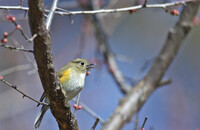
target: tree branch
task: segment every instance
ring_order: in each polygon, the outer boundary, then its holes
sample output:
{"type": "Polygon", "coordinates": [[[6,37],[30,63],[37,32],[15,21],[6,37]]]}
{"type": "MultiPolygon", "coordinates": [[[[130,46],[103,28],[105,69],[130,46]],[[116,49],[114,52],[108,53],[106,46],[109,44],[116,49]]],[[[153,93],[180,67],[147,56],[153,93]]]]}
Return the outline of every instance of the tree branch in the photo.
{"type": "MultiPolygon", "coordinates": [[[[65,12],[61,11],[55,11],[55,14],[64,15],[79,15],[83,14],[87,15],[91,14],[106,13],[110,13],[127,12],[133,10],[137,10],[145,8],[160,8],[166,10],[167,7],[182,5],[184,5],[188,3],[188,2],[195,1],[200,1],[198,0],[192,0],[188,1],[178,1],[169,3],[159,4],[146,4],[146,6],[140,5],[128,7],[113,9],[102,9],[96,10],[80,11],[66,11],[68,12],[64,11],[65,12]]],[[[28,11],[29,9],[28,7],[14,6],[0,6],[0,9],[9,10],[21,10],[28,11]]],[[[45,12],[49,12],[49,10],[45,10],[45,12]]]]}
{"type": "Polygon", "coordinates": [[[78,130],[78,126],[77,122],[75,118],[71,112],[70,105],[68,104],[64,95],[64,91],[61,88],[60,83],[56,75],[54,68],[50,39],[50,35],[48,30],[46,29],[44,17],[43,1],[41,0],[30,0],[28,1],[29,9],[29,23],[32,35],[37,34],[37,37],[34,38],[34,54],[38,68],[38,72],[44,89],[51,102],[50,103],[51,112],[52,112],[58,123],[60,130],[78,130]]]}
{"type": "MultiPolygon", "coordinates": [[[[99,47],[103,53],[103,54],[108,65],[109,70],[112,75],[114,79],[118,85],[121,91],[125,94],[130,90],[131,90],[131,86],[130,85],[126,83],[125,78],[119,69],[114,55],[110,49],[108,45],[108,41],[107,37],[102,29],[101,24],[100,24],[97,16],[95,15],[91,15],[90,17],[95,30],[95,31],[97,38],[99,46],[99,47]]],[[[93,8],[92,3],[89,3],[87,7],[83,5],[81,5],[83,9],[93,10],[93,8]]]]}
{"type": "Polygon", "coordinates": [[[98,117],[90,130],[95,130],[96,127],[99,121],[99,119],[98,117]]]}
{"type": "Polygon", "coordinates": [[[0,46],[11,50],[20,51],[33,53],[33,51],[32,50],[24,49],[22,46],[21,48],[13,46],[6,44],[0,44],[0,46]]]}
{"type": "Polygon", "coordinates": [[[0,76],[0,81],[12,88],[16,90],[18,92],[23,95],[23,98],[26,97],[31,100],[41,105],[49,105],[46,103],[44,103],[36,100],[23,92],[16,87],[18,86],[15,86],[3,79],[1,75],[0,76]]]}
{"type": "Polygon", "coordinates": [[[48,15],[46,23],[46,29],[49,30],[50,30],[50,27],[54,14],[57,7],[58,0],[54,0],[51,8],[48,15]]]}
{"type": "Polygon", "coordinates": [[[102,129],[105,130],[118,130],[122,128],[125,124],[125,123],[129,122],[134,114],[141,109],[141,108],[150,95],[154,92],[168,68],[171,63],[176,55],[183,41],[191,30],[192,20],[193,18],[196,14],[197,13],[200,2],[198,1],[194,2],[193,0],[193,2],[189,2],[184,8],[178,21],[174,27],[169,31],[168,36],[164,45],[160,53],[155,60],[151,68],[148,73],[143,80],[142,80],[131,90],[127,96],[122,99],[119,105],[115,110],[111,117],[107,120],[102,129]]]}
{"type": "MultiPolygon", "coordinates": [[[[97,119],[98,118],[100,123],[102,124],[106,121],[102,120],[104,119],[102,118],[96,113],[85,104],[84,103],[80,101],[79,103],[82,107],[82,109],[95,119],[97,119]]],[[[71,100],[76,103],[76,100],[74,99],[71,100]]]]}
{"type": "Polygon", "coordinates": [[[145,125],[148,118],[148,116],[146,116],[142,125],[142,127],[143,129],[145,125]]]}

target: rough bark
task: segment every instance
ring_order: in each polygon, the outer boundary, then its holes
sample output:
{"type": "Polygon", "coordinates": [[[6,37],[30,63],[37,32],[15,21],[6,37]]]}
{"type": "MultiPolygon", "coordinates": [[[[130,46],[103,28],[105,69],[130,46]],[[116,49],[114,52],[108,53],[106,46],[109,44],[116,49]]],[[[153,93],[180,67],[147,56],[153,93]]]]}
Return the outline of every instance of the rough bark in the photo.
{"type": "Polygon", "coordinates": [[[37,34],[37,36],[34,40],[34,54],[38,69],[38,72],[45,92],[48,96],[49,97],[51,102],[50,104],[50,108],[52,113],[56,119],[58,123],[60,130],[78,130],[78,126],[77,122],[70,109],[70,105],[66,102],[65,97],[61,88],[60,87],[60,83],[56,76],[56,73],[54,69],[53,59],[52,55],[51,42],[50,43],[51,37],[49,33],[46,29],[44,17],[43,0],[29,0],[28,4],[29,6],[29,23],[32,35],[37,34]]]}

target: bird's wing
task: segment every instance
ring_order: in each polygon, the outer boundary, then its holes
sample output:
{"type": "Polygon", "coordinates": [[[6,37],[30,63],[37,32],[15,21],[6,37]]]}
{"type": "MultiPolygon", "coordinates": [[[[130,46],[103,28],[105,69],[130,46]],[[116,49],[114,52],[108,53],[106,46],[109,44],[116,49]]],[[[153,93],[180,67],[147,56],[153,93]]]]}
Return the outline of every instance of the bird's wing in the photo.
{"type": "Polygon", "coordinates": [[[70,66],[71,65],[67,64],[58,71],[57,72],[57,76],[60,78],[64,72],[70,68],[70,66]]]}

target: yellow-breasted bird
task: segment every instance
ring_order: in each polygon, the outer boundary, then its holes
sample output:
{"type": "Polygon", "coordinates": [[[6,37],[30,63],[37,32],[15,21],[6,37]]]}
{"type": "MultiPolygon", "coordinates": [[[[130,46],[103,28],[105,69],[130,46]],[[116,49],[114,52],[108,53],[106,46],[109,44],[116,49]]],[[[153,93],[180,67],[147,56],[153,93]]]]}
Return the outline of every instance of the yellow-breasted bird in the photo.
{"type": "MultiPolygon", "coordinates": [[[[87,60],[80,58],[78,58],[71,61],[65,65],[57,72],[57,76],[59,77],[61,83],[61,87],[65,89],[67,101],[71,100],[72,99],[81,91],[84,86],[86,74],[89,70],[89,69],[94,68],[94,64],[90,64],[87,60]]],[[[46,111],[49,109],[49,106],[42,106],[42,107],[35,120],[34,125],[35,128],[38,128],[46,111]]],[[[49,99],[46,97],[45,93],[43,93],[40,99],[41,102],[45,97],[45,102],[50,103],[49,99]]]]}

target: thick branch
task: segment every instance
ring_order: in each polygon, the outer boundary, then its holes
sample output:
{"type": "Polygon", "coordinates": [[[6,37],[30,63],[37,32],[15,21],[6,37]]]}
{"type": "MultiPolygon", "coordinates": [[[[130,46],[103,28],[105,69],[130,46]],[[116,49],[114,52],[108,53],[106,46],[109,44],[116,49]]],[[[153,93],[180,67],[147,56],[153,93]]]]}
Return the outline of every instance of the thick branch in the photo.
{"type": "Polygon", "coordinates": [[[126,97],[122,99],[118,107],[117,107],[112,115],[104,125],[102,130],[118,130],[122,128],[125,124],[125,123],[129,122],[134,114],[138,111],[139,111],[142,106],[148,98],[157,87],[166,71],[176,55],[183,41],[184,40],[191,29],[191,22],[193,18],[196,14],[197,13],[200,2],[196,2],[190,2],[185,6],[179,19],[175,26],[169,31],[168,36],[166,40],[166,42],[162,49],[160,53],[157,57],[148,73],[145,78],[138,83],[130,92],[126,97]]]}
{"type": "Polygon", "coordinates": [[[32,35],[37,34],[37,36],[34,40],[34,54],[38,68],[39,75],[44,89],[50,100],[51,101],[50,106],[52,114],[53,114],[57,121],[60,129],[63,130],[76,130],[78,129],[78,125],[76,120],[72,113],[71,114],[70,105],[65,101],[65,97],[62,90],[60,86],[60,83],[56,76],[55,70],[54,69],[52,53],[50,41],[50,37],[49,33],[46,29],[44,18],[43,1],[41,0],[29,0],[29,22],[32,35]]]}

